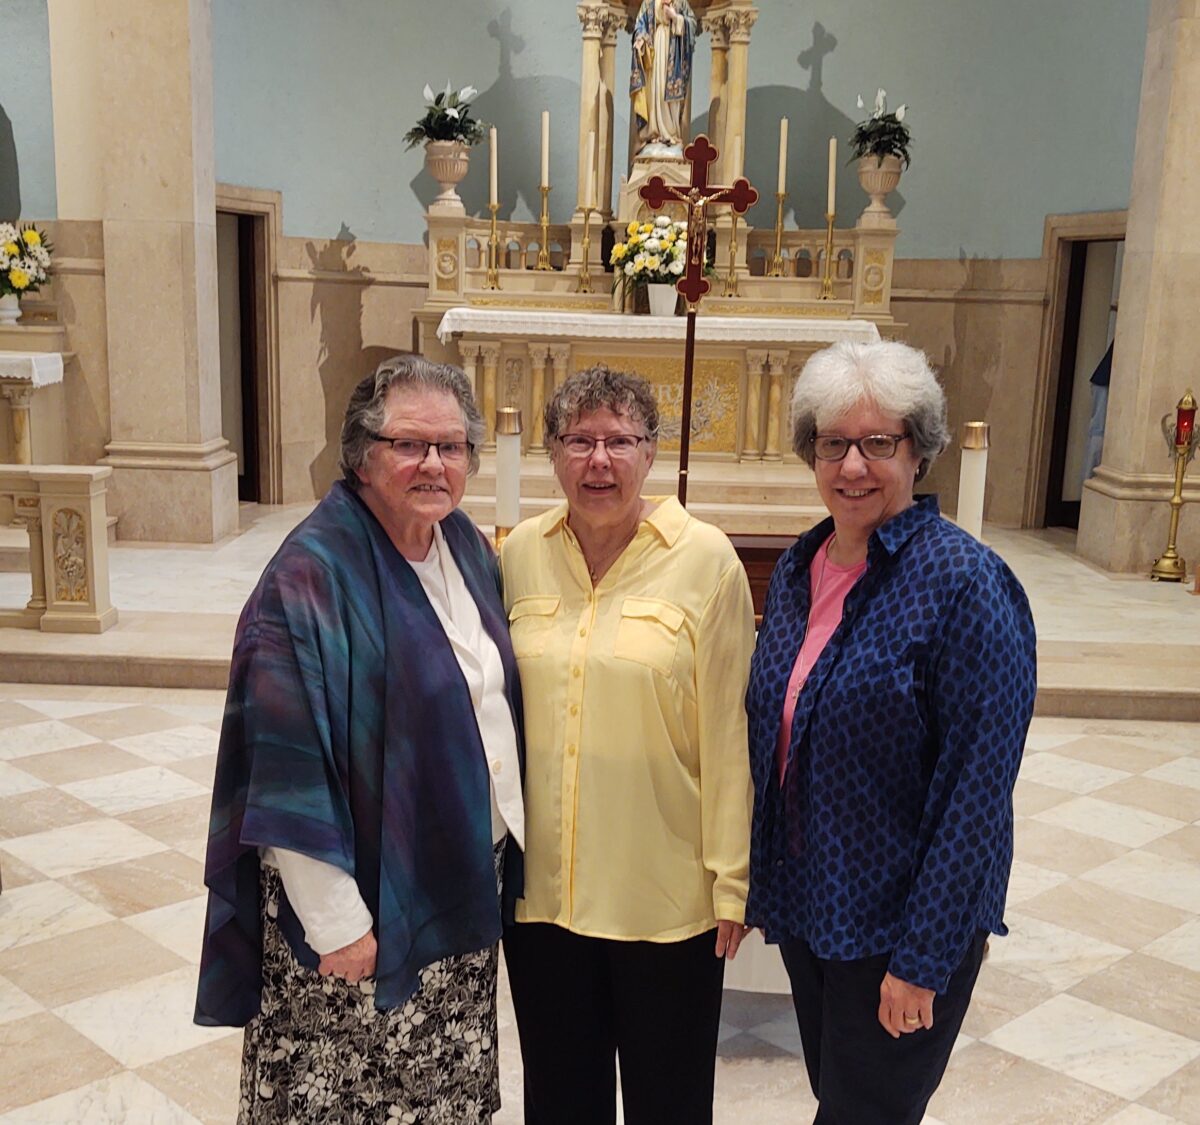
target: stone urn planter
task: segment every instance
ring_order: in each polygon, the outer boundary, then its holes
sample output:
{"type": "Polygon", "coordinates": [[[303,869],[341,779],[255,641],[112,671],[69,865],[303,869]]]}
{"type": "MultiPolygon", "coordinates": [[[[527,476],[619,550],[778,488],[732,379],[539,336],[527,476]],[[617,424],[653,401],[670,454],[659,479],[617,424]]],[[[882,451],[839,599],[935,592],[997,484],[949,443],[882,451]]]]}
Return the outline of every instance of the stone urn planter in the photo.
{"type": "Polygon", "coordinates": [[[674,284],[659,283],[646,285],[651,316],[674,316],[677,305],[678,293],[674,284]]]}
{"type": "Polygon", "coordinates": [[[469,166],[469,146],[456,141],[428,141],[425,146],[425,164],[430,173],[439,183],[442,192],[430,203],[429,213],[465,215],[465,207],[457,191],[457,186],[466,176],[469,166]]]}
{"type": "Polygon", "coordinates": [[[21,314],[19,294],[11,293],[0,296],[0,325],[17,323],[21,314]]]}
{"type": "Polygon", "coordinates": [[[901,178],[902,166],[900,158],[893,155],[878,157],[874,155],[865,155],[858,160],[857,171],[860,184],[870,198],[870,202],[863,213],[887,217],[891,217],[891,213],[885,202],[886,196],[896,188],[901,178]]]}

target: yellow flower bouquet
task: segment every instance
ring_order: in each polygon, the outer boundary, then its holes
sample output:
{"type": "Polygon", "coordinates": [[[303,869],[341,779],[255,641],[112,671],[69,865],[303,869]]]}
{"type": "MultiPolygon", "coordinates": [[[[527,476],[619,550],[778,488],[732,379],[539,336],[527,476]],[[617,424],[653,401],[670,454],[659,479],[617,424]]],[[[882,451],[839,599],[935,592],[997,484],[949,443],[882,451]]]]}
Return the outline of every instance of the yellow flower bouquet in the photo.
{"type": "Polygon", "coordinates": [[[48,280],[48,269],[51,259],[52,247],[43,234],[31,225],[21,229],[12,223],[4,222],[0,224],[0,297],[14,294],[18,296],[37,291],[48,280]]]}

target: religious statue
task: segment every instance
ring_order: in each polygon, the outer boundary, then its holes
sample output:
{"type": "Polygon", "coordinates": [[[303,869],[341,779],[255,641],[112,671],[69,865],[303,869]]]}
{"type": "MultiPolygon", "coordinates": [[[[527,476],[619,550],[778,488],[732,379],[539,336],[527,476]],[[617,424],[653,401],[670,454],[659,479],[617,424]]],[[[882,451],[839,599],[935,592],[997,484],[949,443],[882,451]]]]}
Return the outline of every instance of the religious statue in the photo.
{"type": "Polygon", "coordinates": [[[634,24],[630,92],[639,132],[639,153],[653,144],[677,148],[683,143],[686,111],[697,25],[697,20],[687,0],[643,0],[634,24]]]}

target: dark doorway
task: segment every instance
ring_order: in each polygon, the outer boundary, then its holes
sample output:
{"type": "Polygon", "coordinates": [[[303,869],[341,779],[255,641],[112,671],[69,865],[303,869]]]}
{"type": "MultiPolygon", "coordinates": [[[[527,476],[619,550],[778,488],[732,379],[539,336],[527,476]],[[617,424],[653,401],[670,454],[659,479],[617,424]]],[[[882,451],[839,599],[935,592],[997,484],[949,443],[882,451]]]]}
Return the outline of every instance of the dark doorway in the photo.
{"type": "Polygon", "coordinates": [[[238,488],[240,501],[258,502],[263,492],[260,475],[260,402],[264,377],[260,367],[263,326],[259,314],[260,264],[256,246],[262,242],[264,219],[259,215],[217,211],[218,287],[222,407],[222,433],[238,457],[238,488]]]}
{"type": "Polygon", "coordinates": [[[1102,431],[1107,400],[1107,382],[1102,396],[1098,396],[1093,381],[1115,333],[1116,292],[1119,282],[1123,245],[1121,240],[1074,241],[1070,243],[1063,321],[1062,345],[1054,378],[1053,421],[1045,503],[1045,526],[1078,529],[1083,484],[1095,469],[1101,440],[1094,431],[1102,431]]]}

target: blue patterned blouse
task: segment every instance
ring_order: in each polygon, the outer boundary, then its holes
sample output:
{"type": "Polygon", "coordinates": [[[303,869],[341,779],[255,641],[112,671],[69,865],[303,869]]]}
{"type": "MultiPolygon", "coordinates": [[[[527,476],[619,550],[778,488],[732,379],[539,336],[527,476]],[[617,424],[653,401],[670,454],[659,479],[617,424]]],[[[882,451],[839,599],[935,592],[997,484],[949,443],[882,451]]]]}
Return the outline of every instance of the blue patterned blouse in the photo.
{"type": "Polygon", "coordinates": [[[869,540],[867,572],[846,598],[843,620],[813,668],[797,702],[785,780],[780,788],[775,750],[788,678],[805,632],[810,600],[809,564],[834,527],[830,519],[805,534],[781,559],[772,577],[746,698],[755,793],[747,924],[762,927],[770,943],[801,937],[821,959],[846,960],[890,953],[890,972],[911,984],[942,991],[978,929],[1004,934],[1003,912],[1013,850],[1012,795],[1036,691],[1036,635],[1026,596],[1015,576],[995,553],[939,515],[936,498],[930,495],[881,526],[869,540]]]}

